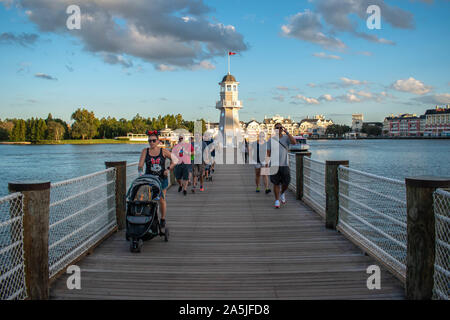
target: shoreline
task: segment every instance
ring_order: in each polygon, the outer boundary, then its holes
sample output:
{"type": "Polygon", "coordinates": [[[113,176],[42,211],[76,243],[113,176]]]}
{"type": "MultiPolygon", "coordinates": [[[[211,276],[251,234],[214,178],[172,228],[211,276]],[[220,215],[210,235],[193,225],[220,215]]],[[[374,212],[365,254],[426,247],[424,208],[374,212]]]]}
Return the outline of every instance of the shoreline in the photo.
{"type": "Polygon", "coordinates": [[[67,140],[53,141],[49,141],[45,140],[34,143],[30,142],[8,142],[4,141],[0,142],[0,145],[86,145],[109,144],[147,144],[147,142],[135,141],[137,142],[128,141],[124,141],[112,139],[94,139],[90,140],[67,140]]]}
{"type": "MultiPolygon", "coordinates": [[[[26,141],[16,142],[0,141],[0,145],[83,145],[106,144],[147,144],[147,142],[135,141],[129,141],[110,139],[94,139],[90,140],[69,140],[51,141],[45,140],[34,143],[26,141]]],[[[307,140],[347,140],[351,141],[356,140],[450,140],[450,136],[446,137],[360,137],[352,139],[347,139],[339,137],[335,138],[328,137],[314,138],[309,137],[307,140]]]]}

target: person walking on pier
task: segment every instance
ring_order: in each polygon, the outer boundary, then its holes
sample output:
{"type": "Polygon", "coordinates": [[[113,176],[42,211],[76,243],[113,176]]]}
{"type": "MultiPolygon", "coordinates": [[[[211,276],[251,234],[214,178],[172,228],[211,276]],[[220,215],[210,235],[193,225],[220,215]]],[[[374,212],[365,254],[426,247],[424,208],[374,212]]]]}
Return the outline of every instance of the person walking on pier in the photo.
{"type": "Polygon", "coordinates": [[[203,157],[203,153],[207,145],[205,141],[204,142],[202,136],[197,136],[197,141],[198,141],[195,145],[194,149],[195,153],[195,158],[193,159],[197,159],[196,164],[195,162],[192,164],[193,168],[193,177],[192,192],[195,193],[196,186],[198,181],[200,182],[200,191],[203,192],[204,190],[204,185],[203,187],[205,172],[205,163],[203,157]]]}
{"type": "Polygon", "coordinates": [[[191,155],[193,152],[193,148],[190,143],[184,142],[184,137],[180,135],[179,139],[178,144],[174,146],[172,152],[178,160],[174,171],[176,179],[179,185],[178,192],[182,191],[185,196],[187,195],[187,186],[189,179],[189,167],[191,164],[191,155]]]}
{"type": "Polygon", "coordinates": [[[164,230],[166,224],[165,222],[167,205],[166,207],[166,193],[168,186],[168,172],[173,170],[177,161],[168,150],[157,147],[160,142],[159,137],[159,131],[147,131],[149,147],[142,150],[138,166],[139,175],[143,175],[143,168],[145,163],[145,174],[157,176],[161,182],[162,196],[159,201],[161,218],[160,221],[161,228],[164,230]],[[166,159],[170,159],[171,163],[168,169],[165,169],[166,159]]]}
{"type": "MultiPolygon", "coordinates": [[[[270,176],[270,181],[274,184],[275,205],[274,203],[275,208],[280,208],[280,203],[285,204],[286,203],[285,192],[288,188],[290,181],[290,173],[288,165],[288,149],[290,144],[296,144],[295,138],[283,127],[281,123],[277,123],[274,127],[275,132],[278,133],[279,153],[279,167],[277,173],[270,176]],[[287,134],[285,136],[283,132],[287,134]]],[[[270,157],[272,147],[270,142],[268,145],[267,156],[270,157]]],[[[268,164],[265,165],[268,167],[268,164]]]]}
{"type": "MultiPolygon", "coordinates": [[[[268,142],[265,139],[265,132],[260,132],[258,136],[258,140],[251,144],[257,146],[252,151],[256,153],[256,164],[254,164],[255,170],[255,174],[256,192],[259,193],[260,191],[261,169],[265,167],[266,161],[265,156],[266,158],[268,142]]],[[[266,194],[270,193],[271,189],[269,187],[269,179],[267,174],[262,175],[266,194]]],[[[253,155],[252,159],[255,160],[255,156],[253,155]]]]}

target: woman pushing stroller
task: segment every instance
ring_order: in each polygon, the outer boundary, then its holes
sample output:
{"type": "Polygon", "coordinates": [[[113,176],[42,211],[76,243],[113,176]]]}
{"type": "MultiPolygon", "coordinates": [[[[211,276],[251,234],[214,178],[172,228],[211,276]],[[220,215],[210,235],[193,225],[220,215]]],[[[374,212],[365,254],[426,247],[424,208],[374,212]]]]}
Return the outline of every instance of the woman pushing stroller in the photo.
{"type": "Polygon", "coordinates": [[[143,168],[145,163],[145,173],[159,177],[161,181],[162,196],[161,196],[159,201],[161,216],[160,227],[164,230],[166,223],[165,224],[166,210],[166,191],[168,187],[168,178],[169,170],[172,171],[176,164],[176,160],[168,150],[158,147],[159,142],[159,132],[156,130],[147,132],[148,137],[149,147],[142,150],[138,167],[139,175],[144,174],[143,168]],[[166,159],[171,159],[171,164],[167,170],[165,167],[166,159]]]}

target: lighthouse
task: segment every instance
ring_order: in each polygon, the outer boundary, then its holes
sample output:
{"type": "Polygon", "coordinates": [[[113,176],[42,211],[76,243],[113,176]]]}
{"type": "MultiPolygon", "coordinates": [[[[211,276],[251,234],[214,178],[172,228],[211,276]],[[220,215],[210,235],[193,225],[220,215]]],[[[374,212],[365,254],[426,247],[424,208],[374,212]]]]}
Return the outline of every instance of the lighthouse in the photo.
{"type": "Polygon", "coordinates": [[[216,108],[220,110],[220,116],[219,129],[221,134],[224,139],[224,144],[227,146],[236,146],[237,139],[235,138],[241,135],[238,110],[242,108],[242,104],[239,98],[239,90],[238,88],[239,84],[234,76],[229,73],[224,76],[222,80],[219,84],[220,88],[220,100],[216,104],[216,108]]]}

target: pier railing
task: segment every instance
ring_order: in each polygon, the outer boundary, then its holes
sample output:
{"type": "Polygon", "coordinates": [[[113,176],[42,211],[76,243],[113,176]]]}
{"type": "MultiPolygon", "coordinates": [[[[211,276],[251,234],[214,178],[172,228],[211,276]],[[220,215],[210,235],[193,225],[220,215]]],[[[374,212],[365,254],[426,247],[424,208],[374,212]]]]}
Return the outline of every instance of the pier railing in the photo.
{"type": "Polygon", "coordinates": [[[303,201],[315,209],[316,212],[325,218],[326,208],[325,180],[326,167],[325,163],[305,157],[303,164],[303,201]]]}
{"type": "Polygon", "coordinates": [[[435,219],[436,241],[435,255],[434,268],[434,276],[433,299],[445,300],[449,300],[450,282],[450,192],[443,189],[437,189],[434,193],[434,205],[435,219]]]}
{"type": "Polygon", "coordinates": [[[50,194],[49,235],[49,275],[51,279],[75,261],[99,241],[117,228],[115,198],[116,168],[110,168],[99,172],[56,183],[51,183],[50,194]]]}
{"type": "MultiPolygon", "coordinates": [[[[125,228],[126,193],[132,182],[138,175],[137,162],[126,165],[125,161],[119,162],[105,162],[106,169],[95,173],[55,183],[45,182],[31,182],[27,183],[15,182],[8,183],[11,194],[0,199],[0,300],[9,299],[48,299],[50,284],[69,267],[94,250],[96,246],[115,232],[125,228]]],[[[174,176],[170,175],[169,186],[174,183],[174,176]]]]}
{"type": "Polygon", "coordinates": [[[23,239],[23,195],[20,193],[14,193],[7,196],[0,198],[0,300],[6,300],[23,299],[27,298],[27,293],[25,279],[24,244],[23,239]]]}
{"type": "Polygon", "coordinates": [[[126,169],[126,185],[127,191],[131,185],[132,181],[138,177],[138,166],[139,162],[137,162],[133,163],[127,164],[126,169]]]}
{"type": "Polygon", "coordinates": [[[289,158],[291,181],[290,188],[300,199],[325,220],[325,226],[339,231],[366,253],[374,258],[404,283],[407,299],[448,299],[450,283],[450,194],[449,189],[438,189],[450,187],[449,178],[426,177],[408,178],[404,181],[380,176],[349,168],[349,161],[326,161],[325,163],[310,159],[310,153],[290,153],[289,158]]]}
{"type": "Polygon", "coordinates": [[[375,175],[342,166],[339,166],[339,216],[337,229],[356,242],[372,255],[389,267],[391,271],[404,281],[406,276],[406,244],[407,237],[406,214],[406,195],[405,182],[375,175]]]}

